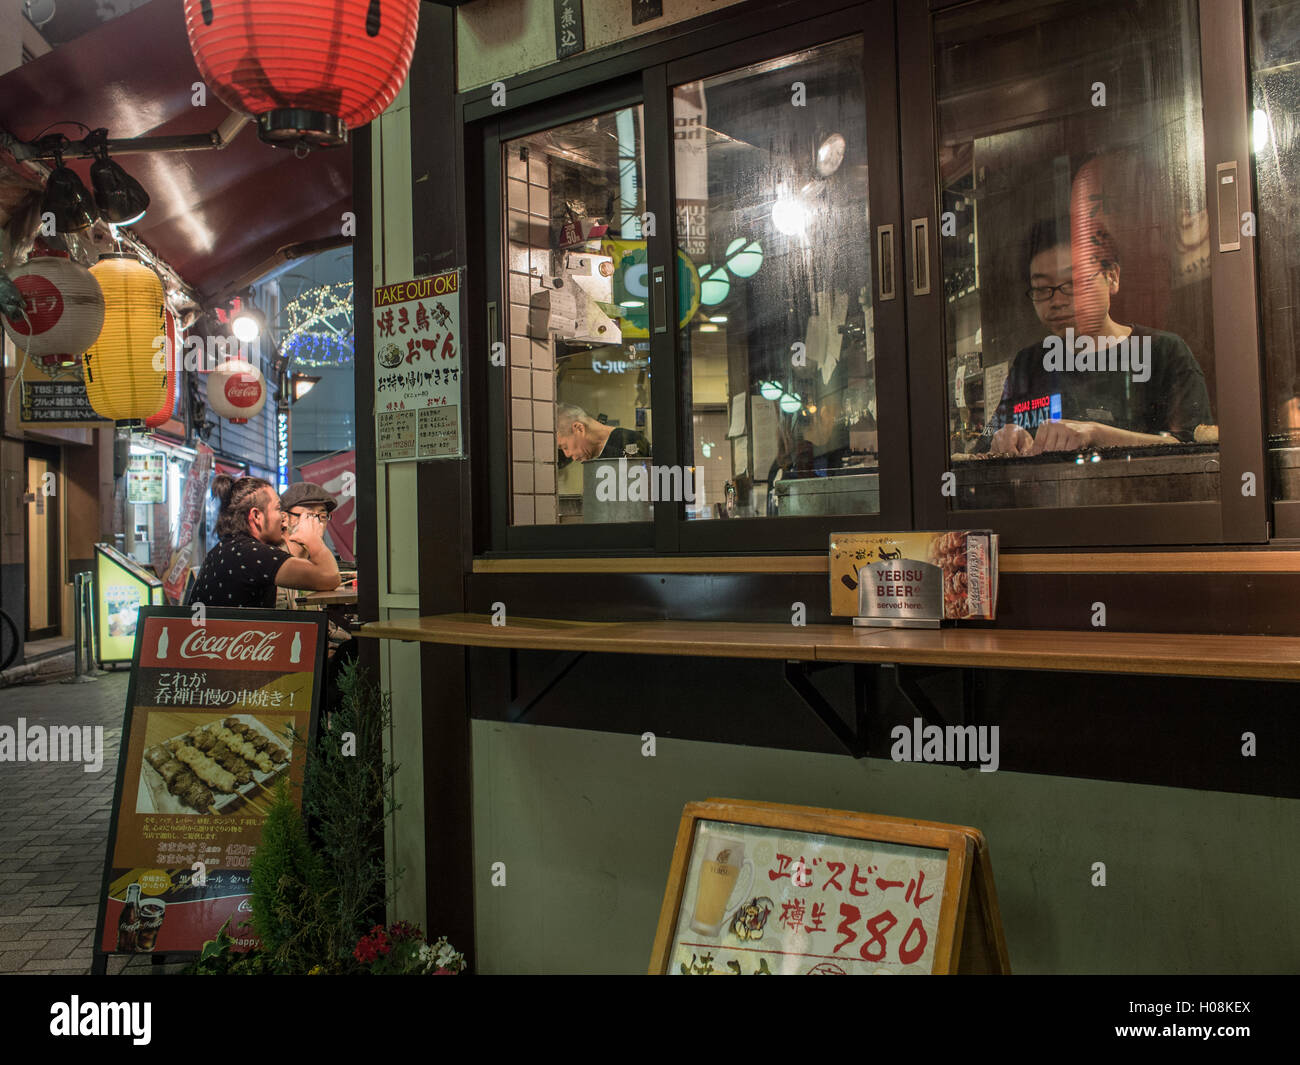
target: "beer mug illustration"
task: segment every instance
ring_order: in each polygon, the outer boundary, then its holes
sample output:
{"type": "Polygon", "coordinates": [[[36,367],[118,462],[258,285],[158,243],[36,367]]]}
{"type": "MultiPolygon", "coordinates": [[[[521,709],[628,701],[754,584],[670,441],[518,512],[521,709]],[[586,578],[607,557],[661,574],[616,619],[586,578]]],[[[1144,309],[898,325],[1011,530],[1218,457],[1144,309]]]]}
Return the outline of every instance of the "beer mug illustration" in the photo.
{"type": "Polygon", "coordinates": [[[698,875],[698,883],[693,918],[689,924],[693,931],[709,937],[715,936],[721,931],[727,915],[749,896],[754,880],[754,863],[744,857],[744,845],[742,841],[706,833],[702,844],[704,852],[698,875]],[[748,874],[747,880],[741,875],[746,869],[748,874]]]}

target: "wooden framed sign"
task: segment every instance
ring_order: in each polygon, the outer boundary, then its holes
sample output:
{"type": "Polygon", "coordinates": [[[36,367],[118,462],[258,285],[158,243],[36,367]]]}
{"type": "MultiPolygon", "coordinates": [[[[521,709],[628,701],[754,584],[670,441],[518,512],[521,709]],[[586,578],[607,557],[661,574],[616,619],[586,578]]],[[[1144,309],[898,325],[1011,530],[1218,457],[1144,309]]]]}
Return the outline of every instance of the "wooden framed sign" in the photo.
{"type": "Polygon", "coordinates": [[[320,703],[327,631],[323,612],[209,608],[201,624],[189,608],[144,606],[139,611],[95,940],[94,972],[104,973],[108,954],[198,952],[232,916],[231,933],[240,949],[255,945],[250,931],[240,929],[249,912],[251,864],[278,779],[287,776],[300,803],[305,753],[291,741],[294,732],[312,742],[320,703]]]}
{"type": "Polygon", "coordinates": [[[649,969],[651,974],[803,974],[808,975],[1010,973],[987,844],[976,828],[816,808],[711,798],[684,807],[649,969]]]}

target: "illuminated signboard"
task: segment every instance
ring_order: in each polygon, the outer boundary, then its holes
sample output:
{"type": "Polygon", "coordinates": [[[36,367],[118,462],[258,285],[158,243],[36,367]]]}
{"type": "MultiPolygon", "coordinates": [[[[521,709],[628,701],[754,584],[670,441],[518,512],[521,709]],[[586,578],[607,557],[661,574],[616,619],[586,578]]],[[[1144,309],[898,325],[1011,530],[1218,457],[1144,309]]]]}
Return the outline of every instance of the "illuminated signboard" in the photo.
{"type": "Polygon", "coordinates": [[[162,581],[128,557],[107,544],[96,544],[95,592],[96,596],[96,658],[100,664],[131,661],[134,649],[138,610],[142,605],[165,605],[162,581]]]}
{"type": "Polygon", "coordinates": [[[277,412],[277,468],[278,492],[282,494],[289,488],[289,411],[281,410],[277,412]]]}

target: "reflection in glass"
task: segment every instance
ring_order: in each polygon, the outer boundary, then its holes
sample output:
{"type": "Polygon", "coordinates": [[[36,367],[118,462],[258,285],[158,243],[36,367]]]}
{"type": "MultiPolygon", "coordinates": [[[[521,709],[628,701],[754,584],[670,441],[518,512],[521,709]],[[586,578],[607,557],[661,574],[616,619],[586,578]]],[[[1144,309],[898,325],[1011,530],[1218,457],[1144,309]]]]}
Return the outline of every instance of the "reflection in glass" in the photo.
{"type": "Polygon", "coordinates": [[[1010,1],[963,8],[935,19],[941,189],[940,247],[945,311],[949,445],[957,478],[956,507],[1073,506],[1218,498],[1217,431],[1212,405],[1215,373],[1196,14],[1191,0],[1112,0],[1082,7],[1010,1]]]}
{"type": "Polygon", "coordinates": [[[696,466],[696,492],[685,508],[690,519],[878,512],[879,508],[865,114],[859,37],[673,88],[679,322],[683,392],[690,415],[687,452],[696,466]]]}
{"type": "Polygon", "coordinates": [[[642,115],[639,105],[588,118],[507,142],[503,147],[508,302],[506,316],[510,427],[511,520],[514,525],[650,521],[652,514],[648,480],[652,430],[650,383],[642,115]]]}
{"type": "Polygon", "coordinates": [[[1266,361],[1267,415],[1274,499],[1300,499],[1300,367],[1297,362],[1297,343],[1300,339],[1300,194],[1300,4],[1293,0],[1256,0],[1252,5],[1252,139],[1258,207],[1257,242],[1260,274],[1262,342],[1266,361]]]}

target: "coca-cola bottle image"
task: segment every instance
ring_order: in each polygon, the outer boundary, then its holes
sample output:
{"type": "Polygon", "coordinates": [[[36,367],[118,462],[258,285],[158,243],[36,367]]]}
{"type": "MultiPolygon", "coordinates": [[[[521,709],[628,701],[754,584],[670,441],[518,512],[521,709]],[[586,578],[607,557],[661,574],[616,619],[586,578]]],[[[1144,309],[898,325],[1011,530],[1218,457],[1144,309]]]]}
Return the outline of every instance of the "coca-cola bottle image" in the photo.
{"type": "Polygon", "coordinates": [[[120,915],[116,950],[120,953],[133,953],[137,951],[137,939],[140,927],[140,902],[141,888],[137,882],[128,886],[125,904],[120,915]]]}
{"type": "Polygon", "coordinates": [[[299,663],[301,654],[301,641],[300,634],[295,632],[291,645],[290,654],[290,662],[295,664],[299,663]]]}
{"type": "Polygon", "coordinates": [[[165,660],[169,641],[167,626],[163,623],[157,646],[156,657],[160,660],[165,660]]]}

